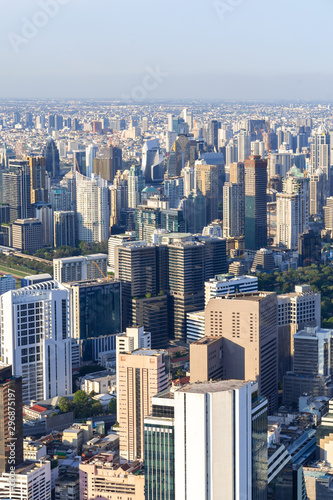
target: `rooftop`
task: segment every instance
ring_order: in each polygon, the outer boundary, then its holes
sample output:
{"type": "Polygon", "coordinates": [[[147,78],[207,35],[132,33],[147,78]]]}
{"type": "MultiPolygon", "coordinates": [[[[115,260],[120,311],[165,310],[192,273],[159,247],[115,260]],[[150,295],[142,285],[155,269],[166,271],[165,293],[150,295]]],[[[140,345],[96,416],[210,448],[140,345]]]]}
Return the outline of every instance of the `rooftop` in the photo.
{"type": "Polygon", "coordinates": [[[250,382],[238,380],[231,380],[212,382],[195,383],[186,385],[179,389],[180,392],[197,393],[207,393],[220,392],[240,389],[250,382]]]}

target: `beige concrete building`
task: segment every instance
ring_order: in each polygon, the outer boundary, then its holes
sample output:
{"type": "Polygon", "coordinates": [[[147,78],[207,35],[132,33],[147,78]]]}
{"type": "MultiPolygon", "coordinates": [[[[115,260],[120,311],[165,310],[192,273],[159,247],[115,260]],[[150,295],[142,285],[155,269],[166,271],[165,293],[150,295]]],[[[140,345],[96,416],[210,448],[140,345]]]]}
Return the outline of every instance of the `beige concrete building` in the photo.
{"type": "Polygon", "coordinates": [[[276,294],[272,292],[252,292],[252,293],[223,296],[210,300],[205,311],[205,333],[206,337],[223,336],[223,351],[222,355],[223,371],[223,379],[253,380],[258,382],[259,395],[266,396],[269,402],[269,412],[274,411],[277,407],[278,373],[278,307],[276,294]]]}
{"type": "Polygon", "coordinates": [[[118,379],[117,396],[117,417],[119,424],[119,437],[120,443],[119,450],[120,456],[128,460],[144,459],[144,418],[151,413],[152,407],[152,397],[163,390],[167,389],[169,383],[169,379],[166,359],[168,354],[164,351],[158,351],[147,349],[141,349],[128,353],[119,353],[117,357],[117,375],[118,379]]]}
{"type": "Polygon", "coordinates": [[[216,380],[222,378],[223,374],[222,353],[222,347],[223,341],[222,337],[204,337],[190,345],[190,383],[201,382],[205,382],[211,380],[216,380]]]}
{"type": "Polygon", "coordinates": [[[42,223],[38,219],[32,218],[27,219],[18,219],[12,223],[12,246],[16,249],[22,251],[26,250],[32,253],[36,252],[38,249],[42,248],[43,244],[42,229],[42,223]]]}
{"type": "Polygon", "coordinates": [[[145,477],[143,474],[143,466],[142,462],[136,461],[131,464],[125,463],[121,465],[113,463],[113,454],[102,454],[94,456],[89,460],[80,464],[80,500],[90,500],[100,498],[111,500],[145,500],[145,477]]]}

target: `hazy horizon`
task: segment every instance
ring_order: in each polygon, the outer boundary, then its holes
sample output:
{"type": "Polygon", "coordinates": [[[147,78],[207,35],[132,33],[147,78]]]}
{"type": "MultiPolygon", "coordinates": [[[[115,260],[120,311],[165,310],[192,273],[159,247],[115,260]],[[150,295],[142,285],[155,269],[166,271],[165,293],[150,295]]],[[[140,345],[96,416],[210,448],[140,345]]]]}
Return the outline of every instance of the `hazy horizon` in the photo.
{"type": "Polygon", "coordinates": [[[100,0],[96,5],[86,0],[18,0],[14,3],[3,5],[0,26],[3,34],[1,45],[3,70],[1,79],[0,98],[60,98],[159,99],[263,100],[308,100],[333,101],[333,72],[328,65],[327,48],[330,42],[330,22],[333,6],[330,0],[289,2],[285,0],[269,4],[264,0],[183,0],[181,4],[175,0],[170,0],[167,5],[151,0],[143,0],[139,3],[129,0],[119,2],[100,0]]]}

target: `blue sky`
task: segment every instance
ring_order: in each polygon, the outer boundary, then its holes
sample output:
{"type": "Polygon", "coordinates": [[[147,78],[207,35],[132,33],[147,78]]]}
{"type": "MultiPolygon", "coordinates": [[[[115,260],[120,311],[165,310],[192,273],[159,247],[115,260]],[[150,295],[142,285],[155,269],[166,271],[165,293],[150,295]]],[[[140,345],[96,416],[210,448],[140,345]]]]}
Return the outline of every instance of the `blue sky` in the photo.
{"type": "Polygon", "coordinates": [[[333,99],[333,83],[331,22],[333,11],[332,0],[147,0],[16,0],[12,2],[3,2],[0,23],[0,50],[2,66],[0,82],[0,97],[103,97],[118,98],[124,95],[140,94],[144,87],[144,97],[157,98],[296,99],[333,99]],[[58,11],[53,16],[42,14],[42,2],[55,4],[58,11]],[[146,76],[152,71],[164,73],[155,80],[146,76]]]}

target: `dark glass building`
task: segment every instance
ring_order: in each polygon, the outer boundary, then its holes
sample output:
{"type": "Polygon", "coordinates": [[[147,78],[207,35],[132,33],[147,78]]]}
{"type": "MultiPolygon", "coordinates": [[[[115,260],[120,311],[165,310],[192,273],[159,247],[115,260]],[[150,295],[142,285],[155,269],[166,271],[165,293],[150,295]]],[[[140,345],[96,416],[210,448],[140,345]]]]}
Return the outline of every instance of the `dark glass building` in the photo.
{"type": "Polygon", "coordinates": [[[266,193],[267,187],[267,160],[262,160],[260,156],[251,156],[244,161],[245,175],[245,248],[251,250],[256,250],[267,247],[267,197],[266,193]]]}
{"type": "Polygon", "coordinates": [[[74,332],[74,336],[78,341],[80,348],[80,362],[97,362],[99,352],[115,350],[115,335],[122,331],[121,318],[121,286],[120,281],[94,280],[68,283],[63,284],[70,290],[72,310],[72,319],[74,332]]]}
{"type": "Polygon", "coordinates": [[[50,137],[49,137],[43,152],[43,156],[45,157],[46,171],[50,174],[51,178],[56,178],[60,176],[60,167],[59,152],[54,140],[50,137]]]}
{"type": "Polygon", "coordinates": [[[313,264],[319,265],[321,261],[321,236],[312,230],[308,230],[308,231],[300,235],[298,241],[298,247],[299,261],[298,263],[299,267],[303,267],[310,266],[313,264]]]}

